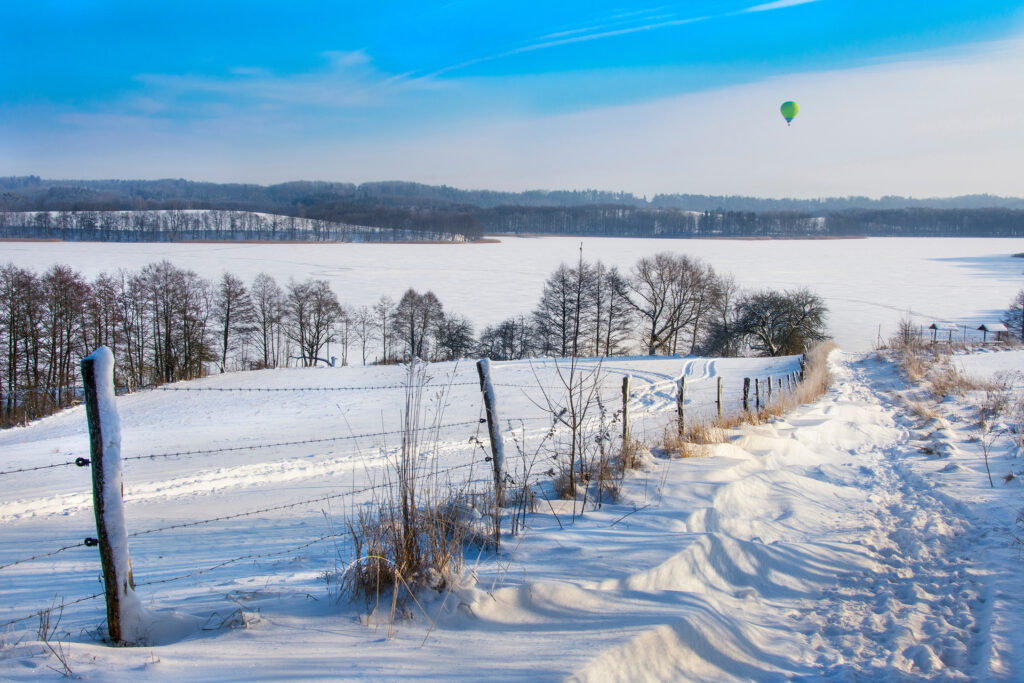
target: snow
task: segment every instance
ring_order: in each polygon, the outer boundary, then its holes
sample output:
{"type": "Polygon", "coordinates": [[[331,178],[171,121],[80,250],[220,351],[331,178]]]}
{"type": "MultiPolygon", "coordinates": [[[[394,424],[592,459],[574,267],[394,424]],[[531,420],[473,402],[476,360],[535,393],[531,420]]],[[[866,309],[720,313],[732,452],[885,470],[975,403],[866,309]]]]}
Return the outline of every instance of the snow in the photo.
{"type": "Polygon", "coordinates": [[[432,290],[448,310],[468,316],[479,331],[508,317],[529,313],[540,298],[544,281],[562,262],[575,263],[582,245],[585,260],[601,260],[626,272],[640,258],[665,250],[703,258],[718,271],[733,274],[741,287],[808,287],[823,297],[831,312],[829,323],[834,339],[847,351],[872,350],[880,334],[888,336],[905,314],[924,327],[937,320],[975,328],[982,323],[998,320],[1021,286],[1022,261],[1011,256],[1022,251],[1020,238],[881,238],[825,240],[726,240],[547,237],[539,238],[501,236],[499,244],[202,244],[0,243],[0,264],[9,260],[41,272],[55,263],[67,263],[89,277],[123,268],[134,270],[164,258],[214,281],[226,270],[249,282],[260,272],[268,272],[283,286],[290,279],[327,279],[344,304],[371,305],[385,294],[397,301],[406,289],[432,290]]]}
{"type": "MultiPolygon", "coordinates": [[[[837,352],[832,357],[834,384],[823,398],[770,423],[731,430],[728,442],[707,447],[706,457],[672,460],[654,457],[624,481],[621,501],[571,517],[560,501],[539,505],[520,536],[505,536],[500,555],[472,548],[465,573],[449,593],[425,592],[393,626],[385,608],[368,619],[359,604],[332,602],[323,578],[343,561],[330,541],[292,550],[327,533],[353,505],[344,498],[130,539],[139,595],[153,617],[148,647],[112,649],[98,642],[93,631],[102,621],[101,599],[67,607],[60,628],[70,631],[70,667],[88,681],[208,681],[380,679],[481,680],[698,680],[869,679],[1020,680],[1023,675],[1021,565],[1012,534],[1022,491],[1019,478],[989,486],[976,430],[977,392],[934,403],[935,418],[916,417],[905,406],[922,398],[883,357],[837,352]],[[245,559],[168,584],[140,584],[188,574],[240,556],[245,559]]],[[[400,421],[401,390],[352,388],[401,384],[405,369],[373,367],[267,371],[212,377],[174,387],[216,389],[327,388],[332,391],[152,391],[117,398],[126,456],[389,431],[400,421]]],[[[314,498],[380,480],[397,437],[364,438],[125,462],[126,507],[131,529],[141,530],[314,498]]],[[[779,376],[796,368],[798,359],[637,358],[605,360],[601,394],[614,402],[624,374],[632,376],[633,434],[651,441],[675,418],[675,380],[686,375],[688,416],[714,413],[714,384],[723,376],[730,408],[737,407],[742,377],[779,376]]],[[[87,534],[90,512],[83,470],[64,468],[2,477],[0,565],[87,534]]],[[[77,550],[0,570],[0,622],[47,606],[54,593],[68,599],[95,592],[97,563],[92,550],[77,550]]],[[[475,422],[442,430],[430,455],[446,466],[480,461],[479,479],[490,479],[481,450],[466,441],[479,432],[480,392],[476,369],[469,363],[430,366],[437,401],[427,405],[445,423],[475,422]]],[[[555,359],[491,364],[506,435],[535,446],[551,424],[535,403],[540,386],[556,385],[555,359]]],[[[76,408],[0,435],[0,468],[75,458],[87,448],[83,410],[76,408]]],[[[0,679],[23,680],[57,677],[30,621],[1,631],[0,679]]],[[[954,358],[967,371],[985,375],[1022,368],[1022,351],[988,351],[954,358]]],[[[1021,462],[1002,440],[989,452],[993,473],[1021,472],[1021,462]]],[[[522,464],[507,442],[510,469],[522,464]]]]}

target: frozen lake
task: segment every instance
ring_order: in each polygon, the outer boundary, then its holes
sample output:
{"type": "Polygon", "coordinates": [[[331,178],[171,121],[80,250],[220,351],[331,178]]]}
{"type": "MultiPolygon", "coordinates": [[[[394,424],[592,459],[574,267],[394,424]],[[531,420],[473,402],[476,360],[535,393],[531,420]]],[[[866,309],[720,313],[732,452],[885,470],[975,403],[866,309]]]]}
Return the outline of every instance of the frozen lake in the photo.
{"type": "Polygon", "coordinates": [[[869,350],[880,332],[887,336],[906,312],[925,325],[937,320],[975,325],[998,318],[1024,283],[1024,260],[1011,256],[1024,250],[1024,239],[887,238],[811,241],[701,240],[551,237],[500,237],[500,243],[466,244],[141,244],[0,242],[0,263],[9,261],[41,272],[56,262],[69,264],[89,277],[121,268],[135,269],[164,258],[214,280],[226,269],[249,282],[261,271],[274,276],[283,286],[289,279],[326,278],[345,304],[372,305],[382,294],[397,299],[407,287],[434,291],[447,309],[470,317],[478,330],[510,316],[529,313],[539,299],[545,279],[560,263],[578,260],[581,244],[586,261],[599,260],[627,271],[637,259],[665,250],[700,257],[720,272],[732,273],[742,287],[809,287],[825,299],[831,310],[830,331],[846,350],[869,350]]]}

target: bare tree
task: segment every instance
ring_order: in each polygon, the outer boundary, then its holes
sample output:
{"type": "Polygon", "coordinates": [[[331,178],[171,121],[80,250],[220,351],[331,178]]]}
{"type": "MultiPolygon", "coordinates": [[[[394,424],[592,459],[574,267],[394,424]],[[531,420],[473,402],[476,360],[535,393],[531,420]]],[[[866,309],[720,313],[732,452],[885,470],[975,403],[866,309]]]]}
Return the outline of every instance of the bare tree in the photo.
{"type": "Polygon", "coordinates": [[[474,346],[474,337],[471,323],[466,317],[456,314],[442,313],[441,317],[436,321],[433,335],[435,339],[435,345],[434,356],[435,360],[444,361],[456,360],[467,357],[472,351],[474,346]]]}
{"type": "MultiPolygon", "coordinates": [[[[82,328],[82,342],[86,351],[91,352],[101,346],[106,346],[111,349],[120,365],[120,354],[122,343],[118,318],[118,297],[120,289],[120,278],[102,272],[90,285],[91,295],[86,303],[85,312],[86,321],[82,328]]],[[[115,372],[121,373],[123,369],[115,366],[115,372]]]]}
{"type": "Polygon", "coordinates": [[[372,310],[366,306],[361,306],[352,313],[352,333],[353,339],[359,346],[361,353],[361,363],[366,366],[368,350],[372,345],[377,337],[374,323],[376,319],[372,310]]]}
{"type": "Polygon", "coordinates": [[[67,406],[74,395],[70,388],[77,376],[76,365],[71,360],[82,355],[82,328],[85,321],[85,309],[89,294],[88,286],[83,277],[66,265],[54,265],[39,278],[43,300],[41,328],[45,356],[41,361],[45,372],[41,395],[48,400],[47,413],[67,406]]]}
{"type": "Polygon", "coordinates": [[[36,345],[27,338],[37,336],[38,327],[32,318],[39,319],[31,310],[39,300],[39,285],[35,274],[30,271],[8,264],[0,270],[0,321],[3,344],[3,415],[5,423],[12,424],[19,420],[27,408],[26,403],[19,399],[19,392],[28,387],[31,364],[31,350],[36,345]]]}
{"type": "Polygon", "coordinates": [[[125,344],[124,356],[128,388],[136,388],[147,384],[148,369],[146,359],[147,348],[150,343],[149,332],[151,328],[150,321],[152,311],[149,306],[145,279],[142,273],[130,274],[122,269],[118,273],[119,287],[117,298],[117,320],[121,336],[125,344]]]}
{"type": "Polygon", "coordinates": [[[382,354],[381,357],[381,362],[386,363],[390,361],[391,354],[390,354],[393,343],[393,335],[391,331],[391,326],[395,308],[394,301],[389,297],[383,295],[373,307],[373,311],[379,333],[378,337],[381,341],[382,354]]]}
{"type": "Polygon", "coordinates": [[[273,277],[261,272],[254,279],[251,290],[252,310],[252,332],[261,361],[261,367],[268,368],[277,366],[282,362],[281,349],[284,300],[285,296],[283,291],[277,284],[273,277]]]}
{"type": "Polygon", "coordinates": [[[1024,341],[1024,289],[1021,289],[1016,295],[1003,317],[1003,322],[1012,333],[1024,341]]]}
{"type": "Polygon", "coordinates": [[[523,315],[517,318],[508,318],[497,325],[485,328],[481,334],[477,349],[478,354],[493,360],[517,360],[531,356],[535,350],[534,343],[534,329],[523,315]]]}
{"type": "Polygon", "coordinates": [[[736,305],[740,292],[737,284],[731,275],[716,277],[713,287],[711,311],[699,347],[699,352],[704,355],[728,357],[741,355],[745,343],[744,335],[740,326],[736,305]]]}
{"type": "Polygon", "coordinates": [[[402,297],[395,309],[393,317],[393,323],[396,336],[402,339],[405,347],[405,355],[407,359],[426,358],[430,352],[428,340],[434,329],[443,316],[443,307],[431,290],[421,295],[411,288],[402,297]]]}
{"type": "Polygon", "coordinates": [[[632,332],[634,320],[633,310],[628,301],[627,282],[615,267],[607,268],[599,260],[593,268],[588,300],[591,304],[590,319],[587,326],[593,334],[595,356],[609,356],[621,353],[632,332]]]}
{"type": "Polygon", "coordinates": [[[218,328],[221,374],[227,370],[229,353],[239,346],[249,332],[253,319],[253,305],[243,281],[231,273],[225,272],[217,284],[213,315],[218,328]]]}
{"type": "Polygon", "coordinates": [[[212,300],[210,285],[192,271],[179,269],[167,261],[146,265],[141,274],[149,312],[154,382],[170,382],[202,376],[204,363],[215,358],[211,353],[207,336],[207,326],[212,300]]]}
{"type": "Polygon", "coordinates": [[[342,314],[341,305],[326,280],[309,280],[300,283],[289,282],[285,304],[288,337],[297,344],[303,366],[310,366],[323,359],[319,358],[320,351],[336,336],[336,325],[340,322],[342,314]]]}
{"type": "Polygon", "coordinates": [[[591,299],[594,294],[594,266],[582,261],[582,255],[575,268],[562,263],[545,283],[541,299],[532,315],[536,332],[536,339],[542,353],[556,354],[563,357],[578,356],[582,349],[590,350],[594,347],[588,342],[596,336],[596,330],[588,330],[595,318],[591,299]]]}
{"type": "Polygon", "coordinates": [[[809,290],[804,288],[790,291],[763,290],[745,295],[739,300],[737,307],[740,330],[746,337],[751,348],[762,355],[775,356],[803,353],[810,343],[826,339],[825,322],[828,312],[823,300],[809,290]]]}
{"type": "Polygon", "coordinates": [[[629,283],[629,301],[642,323],[641,341],[650,355],[677,352],[679,335],[690,326],[696,324],[700,313],[701,289],[706,286],[705,276],[706,268],[698,261],[683,255],[662,252],[652,257],[641,258],[634,267],[629,283]]]}

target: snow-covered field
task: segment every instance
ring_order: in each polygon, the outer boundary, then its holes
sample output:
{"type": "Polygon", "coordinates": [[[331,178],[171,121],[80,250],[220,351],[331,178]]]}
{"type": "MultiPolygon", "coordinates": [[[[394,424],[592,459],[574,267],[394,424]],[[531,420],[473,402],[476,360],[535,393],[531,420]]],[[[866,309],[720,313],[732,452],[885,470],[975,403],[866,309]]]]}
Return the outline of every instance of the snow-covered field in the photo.
{"type": "Polygon", "coordinates": [[[812,241],[703,240],[545,237],[540,238],[500,237],[500,244],[124,244],[0,242],[0,263],[9,261],[41,271],[55,263],[67,263],[90,277],[122,268],[136,269],[164,258],[213,280],[227,269],[250,283],[258,272],[267,272],[284,284],[289,279],[326,278],[345,304],[369,305],[385,294],[397,300],[406,289],[433,290],[447,308],[469,317],[479,329],[508,317],[530,312],[540,297],[544,281],[561,262],[575,263],[582,243],[584,257],[628,270],[638,259],[664,249],[701,257],[721,272],[732,273],[742,287],[809,287],[825,299],[831,310],[830,326],[834,337],[844,350],[871,350],[880,332],[887,335],[907,312],[924,325],[939,321],[973,324],[997,320],[1020,288],[1024,260],[1010,256],[1024,251],[1024,241],[1017,239],[882,238],[812,241]]]}
{"type": "MultiPolygon", "coordinates": [[[[448,594],[426,594],[397,625],[330,598],[325,575],[343,567],[346,552],[338,528],[384,479],[399,444],[402,367],[286,369],[222,375],[119,398],[129,539],[138,594],[154,616],[150,646],[115,650],[96,640],[104,610],[101,592],[97,552],[81,541],[95,534],[88,469],[72,464],[89,453],[84,409],[72,409],[0,436],[0,681],[59,677],[62,666],[37,638],[38,619],[13,621],[55,604],[66,603],[56,634],[70,634],[58,648],[76,676],[101,681],[338,679],[661,680],[901,679],[1024,679],[1019,553],[1013,539],[1022,497],[1020,455],[1010,444],[1007,417],[986,437],[977,430],[977,393],[936,403],[931,420],[913,415],[908,400],[919,401],[891,365],[865,352],[908,311],[922,323],[993,321],[1020,287],[1021,240],[882,239],[791,242],[597,239],[582,239],[585,258],[626,267],[663,248],[699,256],[747,286],[813,287],[832,307],[831,330],[847,352],[833,354],[835,384],[824,398],[768,425],[740,428],[703,458],[650,460],[624,482],[622,499],[574,518],[564,502],[542,503],[520,536],[507,537],[500,555],[473,549],[463,581],[448,594]],[[995,486],[990,488],[982,448],[987,448],[995,486]]],[[[546,277],[561,262],[577,259],[580,239],[503,237],[500,245],[333,245],[0,243],[0,259],[40,270],[64,262],[90,276],[165,258],[212,278],[227,269],[248,280],[262,270],[279,278],[327,278],[344,302],[359,305],[412,287],[434,290],[448,308],[470,316],[478,327],[532,309],[546,277]]],[[[602,364],[601,402],[609,415],[619,408],[622,375],[632,376],[632,434],[652,443],[676,417],[676,378],[687,376],[687,419],[713,414],[716,380],[723,378],[726,409],[737,410],[742,377],[780,377],[796,369],[796,359],[611,358],[602,364]]],[[[455,485],[490,486],[477,368],[464,363],[430,365],[426,405],[425,462],[445,471],[455,485]]],[[[512,472],[533,461],[532,480],[549,481],[551,417],[543,393],[559,399],[557,360],[494,363],[497,400],[512,472]]],[[[1020,394],[1024,352],[1000,351],[954,357],[966,373],[1005,377],[1020,394]]]]}
{"type": "MultiPolygon", "coordinates": [[[[351,503],[349,498],[316,500],[378,481],[397,436],[373,436],[251,449],[255,445],[380,433],[396,429],[401,368],[328,368],[224,375],[170,387],[232,391],[152,391],[119,398],[125,457],[219,448],[241,450],[126,461],[125,488],[130,533],[311,500],[299,506],[130,538],[138,592],[160,626],[151,646],[115,650],[94,641],[103,613],[99,598],[68,606],[59,629],[70,632],[68,665],[85,680],[334,680],[340,678],[460,680],[696,680],[869,679],[1020,680],[1024,674],[1022,567],[1012,533],[1022,498],[1021,480],[998,476],[1023,469],[1007,439],[994,440],[989,453],[996,485],[989,487],[969,396],[935,404],[936,417],[926,421],[907,412],[906,386],[892,365],[869,355],[833,354],[834,386],[822,399],[769,424],[738,429],[704,458],[652,460],[626,480],[621,501],[572,519],[565,503],[542,504],[519,537],[507,537],[501,555],[473,550],[462,584],[447,594],[426,594],[392,630],[385,615],[366,621],[357,605],[333,603],[322,577],[339,564],[332,541],[300,547],[327,534],[351,503]]],[[[92,533],[87,471],[70,466],[0,476],[0,565],[73,543],[92,533]]],[[[602,395],[614,407],[623,373],[632,375],[634,434],[652,438],[675,416],[674,377],[687,375],[687,415],[711,411],[716,377],[723,376],[729,405],[735,407],[739,378],[789,372],[796,361],[635,358],[607,361],[602,395]]],[[[0,570],[0,622],[99,590],[96,550],[81,547],[0,570]]],[[[482,450],[467,441],[479,429],[480,402],[474,366],[433,365],[429,406],[445,425],[431,451],[444,466],[478,463],[459,476],[488,478],[482,450]]],[[[84,412],[79,408],[0,434],[0,471],[66,461],[87,454],[84,412]]],[[[557,386],[554,361],[494,364],[499,413],[528,449],[541,441],[549,423],[537,403],[541,387],[557,386]]],[[[31,620],[3,628],[0,679],[57,678],[58,658],[44,653],[31,620]]],[[[987,373],[1024,368],[1023,352],[990,352],[956,359],[965,369],[987,373]]]]}

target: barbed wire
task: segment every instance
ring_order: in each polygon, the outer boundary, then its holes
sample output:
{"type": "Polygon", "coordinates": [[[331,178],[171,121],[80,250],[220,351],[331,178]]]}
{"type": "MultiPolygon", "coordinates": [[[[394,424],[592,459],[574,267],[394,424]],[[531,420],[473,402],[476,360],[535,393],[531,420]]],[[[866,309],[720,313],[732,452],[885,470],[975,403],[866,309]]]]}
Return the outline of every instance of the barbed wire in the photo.
{"type": "Polygon", "coordinates": [[[162,386],[154,388],[154,391],[173,392],[318,392],[341,391],[369,391],[408,388],[404,383],[395,385],[357,386],[335,387],[166,387],[162,386]]]}
{"type": "Polygon", "coordinates": [[[52,606],[48,608],[36,611],[30,615],[10,620],[4,622],[0,622],[0,629],[24,621],[30,620],[38,617],[44,614],[59,610],[63,610],[66,607],[100,597],[105,595],[105,591],[76,599],[68,602],[64,602],[59,605],[52,606]]]}
{"type": "MultiPolygon", "coordinates": [[[[302,387],[170,387],[162,386],[154,387],[153,391],[178,392],[250,392],[254,393],[263,392],[319,392],[342,391],[369,391],[403,389],[409,388],[406,384],[347,386],[327,387],[323,386],[315,387],[310,386],[302,387]]],[[[512,388],[526,388],[552,390],[566,389],[565,385],[553,386],[548,386],[535,383],[530,384],[499,382],[492,382],[492,386],[512,388]]],[[[439,383],[427,386],[434,388],[471,386],[479,388],[479,381],[453,382],[439,383]]]]}
{"type": "Polygon", "coordinates": [[[4,396],[17,396],[35,393],[55,394],[59,392],[64,392],[72,390],[76,393],[80,393],[84,391],[83,386],[73,385],[56,387],[33,387],[11,390],[2,392],[4,396]]]}
{"type": "Polygon", "coordinates": [[[81,467],[87,465],[88,461],[84,465],[80,463],[81,458],[72,461],[62,462],[36,466],[20,468],[9,470],[0,471],[0,476],[10,475],[20,473],[49,469],[74,465],[77,465],[81,467]]]}
{"type": "Polygon", "coordinates": [[[397,430],[317,438],[311,439],[227,447],[214,449],[200,449],[188,451],[132,456],[121,458],[126,461],[213,454],[276,447],[359,439],[380,436],[390,436],[406,433],[410,431],[423,432],[477,424],[479,420],[473,420],[418,428],[411,430],[402,429],[397,430]]]}
{"type": "MultiPolygon", "coordinates": [[[[251,516],[268,512],[283,510],[350,496],[390,487],[394,484],[390,482],[367,486],[342,492],[299,501],[266,507],[254,510],[190,522],[186,522],[129,533],[127,537],[137,537],[177,529],[186,528],[251,516]]],[[[415,477],[416,480],[474,466],[480,463],[471,462],[446,468],[438,472],[428,472],[415,477]]]]}
{"type": "Polygon", "coordinates": [[[0,566],[0,570],[13,566],[56,555],[62,552],[79,547],[86,547],[89,545],[84,541],[75,544],[62,547],[53,551],[14,561],[1,565],[0,566]]]}
{"type": "Polygon", "coordinates": [[[134,587],[138,588],[175,582],[210,572],[228,565],[247,560],[284,555],[304,549],[321,542],[345,536],[341,534],[331,533],[323,535],[306,543],[285,550],[266,553],[252,553],[230,559],[208,567],[196,570],[184,575],[136,583],[134,587]]]}

